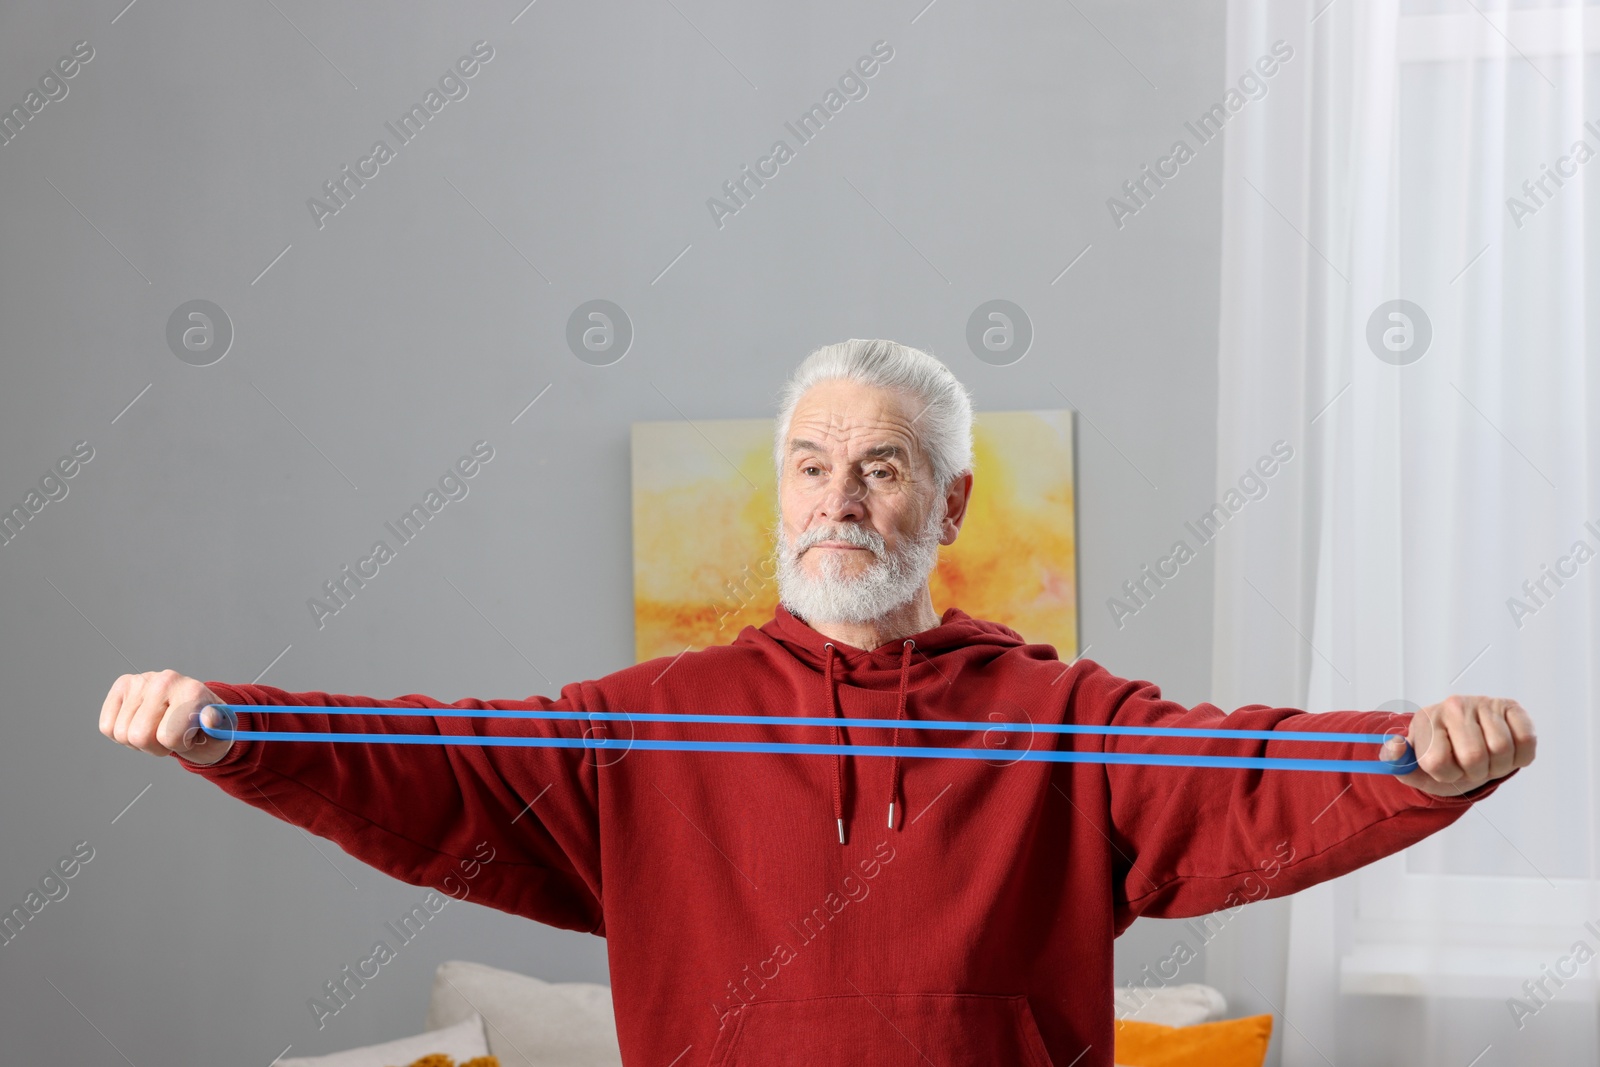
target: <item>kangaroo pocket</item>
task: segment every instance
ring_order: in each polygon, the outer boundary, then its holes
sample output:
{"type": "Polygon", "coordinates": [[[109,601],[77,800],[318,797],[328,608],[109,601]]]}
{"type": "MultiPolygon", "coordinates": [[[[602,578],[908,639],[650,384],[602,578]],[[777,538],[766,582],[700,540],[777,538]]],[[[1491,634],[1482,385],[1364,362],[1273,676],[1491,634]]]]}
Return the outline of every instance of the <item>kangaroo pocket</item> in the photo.
{"type": "Polygon", "coordinates": [[[867,993],[863,995],[835,995],[793,1000],[758,1000],[744,1006],[724,1023],[713,1049],[707,1067],[823,1067],[827,1065],[866,1064],[881,1067],[992,1067],[996,1065],[1053,1067],[1025,995],[867,993]]]}

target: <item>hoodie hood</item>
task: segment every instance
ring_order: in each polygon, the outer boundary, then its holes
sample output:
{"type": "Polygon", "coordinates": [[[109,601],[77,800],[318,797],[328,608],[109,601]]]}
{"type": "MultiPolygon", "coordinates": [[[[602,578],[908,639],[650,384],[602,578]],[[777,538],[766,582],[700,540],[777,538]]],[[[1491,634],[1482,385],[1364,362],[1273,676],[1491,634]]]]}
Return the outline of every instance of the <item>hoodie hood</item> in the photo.
{"type": "MultiPolygon", "coordinates": [[[[850,721],[843,711],[839,688],[841,681],[860,689],[897,691],[895,719],[939,718],[939,700],[960,669],[980,666],[1011,649],[1027,644],[1019,634],[1003,624],[976,619],[957,608],[947,608],[936,627],[868,649],[860,649],[824,635],[779,603],[773,619],[758,629],[744,629],[734,643],[759,645],[769,655],[785,660],[783,669],[815,675],[816,703],[795,713],[834,718],[831,743],[838,748],[832,759],[832,813],[841,846],[847,842],[847,738],[840,727],[850,721]]],[[[899,755],[891,757],[886,826],[898,830],[905,809],[899,755]]],[[[900,730],[893,729],[891,747],[898,747],[900,730]]]]}

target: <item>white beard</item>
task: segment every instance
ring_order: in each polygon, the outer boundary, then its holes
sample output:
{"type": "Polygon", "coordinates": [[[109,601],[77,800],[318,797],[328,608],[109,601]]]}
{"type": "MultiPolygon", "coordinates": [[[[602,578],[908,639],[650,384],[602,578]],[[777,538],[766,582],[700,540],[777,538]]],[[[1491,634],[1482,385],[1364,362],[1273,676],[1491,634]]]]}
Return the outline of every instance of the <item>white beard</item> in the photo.
{"type": "Polygon", "coordinates": [[[780,517],[777,529],[777,574],[780,603],[806,623],[865,623],[880,619],[912,600],[926,584],[937,562],[940,529],[944,515],[942,504],[931,510],[922,530],[892,555],[887,553],[884,539],[876,532],[852,522],[810,528],[790,543],[780,517]],[[840,541],[872,550],[877,560],[864,572],[851,578],[844,575],[844,560],[826,552],[820,562],[820,573],[814,577],[802,568],[799,554],[820,541],[840,541]]]}

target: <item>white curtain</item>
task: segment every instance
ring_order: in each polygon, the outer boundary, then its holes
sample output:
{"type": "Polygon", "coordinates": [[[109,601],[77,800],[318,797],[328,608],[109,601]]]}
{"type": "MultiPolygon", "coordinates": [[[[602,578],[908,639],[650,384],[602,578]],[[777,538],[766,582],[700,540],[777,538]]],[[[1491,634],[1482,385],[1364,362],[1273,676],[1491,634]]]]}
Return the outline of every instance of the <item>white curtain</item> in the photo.
{"type": "Polygon", "coordinates": [[[1275,1014],[1274,1064],[1396,1064],[1430,1067],[1600,1063],[1596,956],[1600,956],[1600,743],[1595,728],[1600,682],[1600,347],[1587,331],[1600,222],[1586,208],[1600,176],[1600,12],[1576,2],[1316,0],[1229,2],[1226,78],[1273,68],[1225,124],[1218,495],[1280,438],[1296,451],[1264,499],[1216,540],[1214,698],[1222,707],[1270,702],[1321,710],[1429,705],[1452,693],[1515,696],[1532,713],[1541,738],[1538,762],[1446,830],[1394,858],[1287,899],[1255,906],[1208,949],[1207,974],[1238,1010],[1275,1014]],[[1281,40],[1293,57],[1257,67],[1281,40]]]}

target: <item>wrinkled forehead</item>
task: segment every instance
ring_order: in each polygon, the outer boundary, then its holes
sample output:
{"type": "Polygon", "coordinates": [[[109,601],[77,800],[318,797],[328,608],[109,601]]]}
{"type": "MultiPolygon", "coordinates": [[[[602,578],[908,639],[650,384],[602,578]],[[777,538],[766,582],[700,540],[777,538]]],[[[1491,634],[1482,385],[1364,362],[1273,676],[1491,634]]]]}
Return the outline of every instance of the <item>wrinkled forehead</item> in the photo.
{"type": "Polygon", "coordinates": [[[811,388],[798,400],[790,422],[785,449],[786,454],[801,449],[819,450],[853,459],[865,456],[897,457],[907,464],[918,463],[922,452],[915,422],[919,413],[905,391],[880,388],[847,381],[824,381],[811,388]]]}

